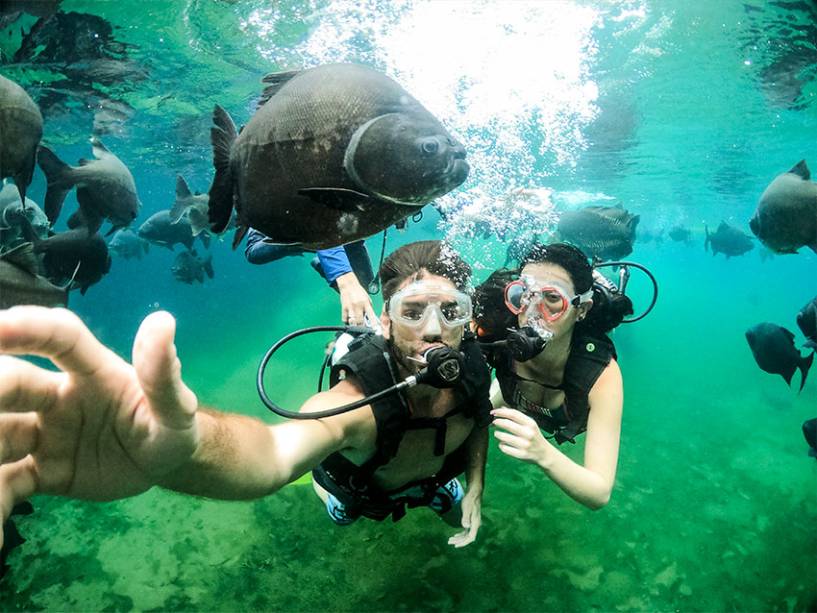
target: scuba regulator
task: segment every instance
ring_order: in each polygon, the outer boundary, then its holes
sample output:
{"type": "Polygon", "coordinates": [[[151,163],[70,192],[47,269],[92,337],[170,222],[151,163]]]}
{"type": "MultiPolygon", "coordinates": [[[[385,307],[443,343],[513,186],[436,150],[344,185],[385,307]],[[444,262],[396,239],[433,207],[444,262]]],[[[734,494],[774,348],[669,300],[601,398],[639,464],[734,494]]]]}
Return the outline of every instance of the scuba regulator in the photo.
{"type": "MultiPolygon", "coordinates": [[[[377,333],[371,328],[360,326],[316,326],[297,330],[285,336],[271,346],[262,359],[257,372],[257,390],[261,400],[268,409],[280,416],[290,419],[317,419],[341,414],[372,403],[401,391],[420,384],[430,385],[437,388],[452,388],[458,384],[465,370],[465,358],[461,352],[446,346],[433,347],[425,352],[422,357],[425,366],[415,375],[409,376],[391,387],[351,403],[327,410],[305,413],[294,412],[284,409],[272,401],[267,394],[264,384],[264,376],[267,365],[274,354],[286,343],[299,336],[311,333],[332,331],[359,337],[377,333]]],[[[321,390],[324,371],[331,357],[330,353],[323,364],[317,390],[321,390]]]]}

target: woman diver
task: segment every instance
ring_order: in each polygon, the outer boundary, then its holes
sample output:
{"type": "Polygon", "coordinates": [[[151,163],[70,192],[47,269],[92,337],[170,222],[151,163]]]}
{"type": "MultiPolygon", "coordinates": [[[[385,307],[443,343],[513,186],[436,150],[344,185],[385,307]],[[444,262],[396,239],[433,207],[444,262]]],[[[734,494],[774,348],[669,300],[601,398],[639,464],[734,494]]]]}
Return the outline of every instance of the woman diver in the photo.
{"type": "Polygon", "coordinates": [[[510,456],[539,466],[545,474],[572,498],[592,509],[602,508],[609,500],[616,475],[623,401],[623,384],[614,346],[606,334],[632,312],[632,304],[627,297],[604,286],[605,279],[591,265],[584,253],[572,245],[561,244],[535,245],[522,260],[520,270],[497,270],[477,289],[475,296],[475,321],[477,334],[496,373],[491,392],[496,437],[501,451],[510,456]],[[576,435],[587,431],[583,465],[576,463],[551,443],[574,442],[576,435]]]}

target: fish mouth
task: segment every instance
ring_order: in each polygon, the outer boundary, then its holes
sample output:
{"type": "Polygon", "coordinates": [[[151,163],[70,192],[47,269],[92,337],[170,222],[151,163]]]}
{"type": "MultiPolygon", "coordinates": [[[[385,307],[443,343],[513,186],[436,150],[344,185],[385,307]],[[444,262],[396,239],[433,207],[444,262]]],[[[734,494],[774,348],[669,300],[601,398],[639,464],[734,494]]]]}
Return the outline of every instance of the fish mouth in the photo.
{"type": "Polygon", "coordinates": [[[758,219],[756,216],[751,218],[749,222],[749,226],[754,235],[760,238],[760,224],[758,219]]]}

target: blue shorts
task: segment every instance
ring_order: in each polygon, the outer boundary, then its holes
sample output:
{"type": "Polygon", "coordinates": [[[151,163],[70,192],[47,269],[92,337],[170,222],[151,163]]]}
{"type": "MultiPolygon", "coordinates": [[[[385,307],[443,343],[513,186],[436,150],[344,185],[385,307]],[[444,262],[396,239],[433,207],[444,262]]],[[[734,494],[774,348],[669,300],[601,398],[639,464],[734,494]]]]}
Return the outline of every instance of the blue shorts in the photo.
{"type": "MultiPolygon", "coordinates": [[[[440,515],[443,515],[460,503],[465,492],[457,478],[454,478],[436,490],[431,501],[426,505],[440,515]]],[[[347,511],[346,506],[329,492],[326,503],[326,509],[333,522],[338,525],[350,525],[358,519],[359,515],[350,515],[347,511]]],[[[393,499],[405,502],[409,502],[409,506],[419,506],[410,504],[411,500],[418,501],[426,500],[426,496],[422,487],[414,486],[391,495],[393,499]]]]}

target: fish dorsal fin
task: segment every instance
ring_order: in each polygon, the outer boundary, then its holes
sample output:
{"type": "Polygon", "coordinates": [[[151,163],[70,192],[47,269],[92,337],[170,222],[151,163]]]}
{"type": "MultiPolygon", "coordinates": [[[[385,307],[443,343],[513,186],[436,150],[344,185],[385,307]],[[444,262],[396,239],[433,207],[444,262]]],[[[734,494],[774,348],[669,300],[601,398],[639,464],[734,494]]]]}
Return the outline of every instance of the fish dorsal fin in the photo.
{"type": "Polygon", "coordinates": [[[193,196],[188,185],[184,179],[181,175],[177,175],[176,188],[176,195],[177,199],[186,198],[193,196]]]}
{"type": "Polygon", "coordinates": [[[33,244],[30,242],[26,242],[1,255],[0,258],[1,259],[20,268],[33,275],[38,275],[39,271],[39,263],[33,249],[33,244]]]}
{"type": "Polygon", "coordinates": [[[780,328],[782,332],[794,345],[794,340],[795,336],[794,335],[791,331],[786,328],[781,326],[780,328]]]}
{"type": "Polygon", "coordinates": [[[258,102],[257,108],[261,107],[267,102],[290,80],[301,72],[300,70],[282,72],[270,73],[262,77],[262,82],[267,85],[262,92],[261,97],[258,102]]]}
{"type": "Polygon", "coordinates": [[[176,185],[176,200],[169,212],[170,221],[174,224],[179,222],[189,206],[189,199],[192,198],[192,194],[187,184],[181,175],[178,175],[176,185]]]}
{"type": "Polygon", "coordinates": [[[104,157],[113,155],[106,147],[97,137],[93,136],[91,139],[92,148],[94,156],[98,159],[103,159],[104,157]]]}
{"type": "Polygon", "coordinates": [[[810,180],[810,172],[808,168],[805,160],[803,159],[796,164],[796,165],[788,172],[799,176],[805,180],[810,180]]]}

